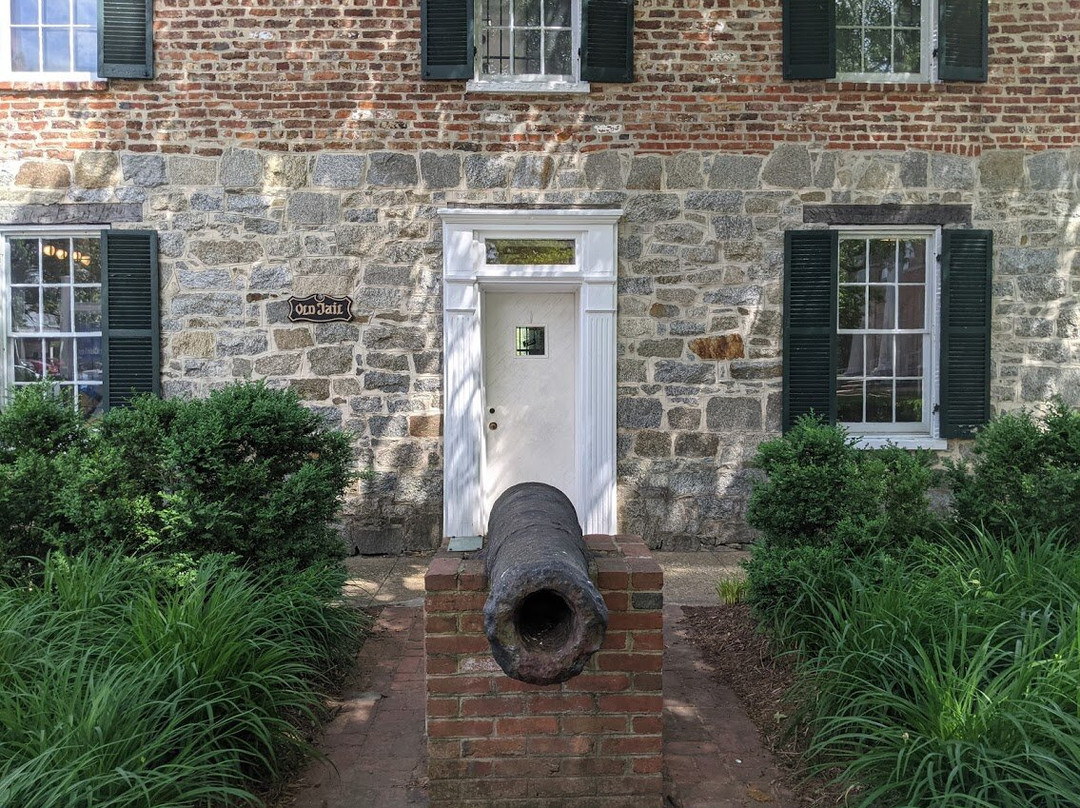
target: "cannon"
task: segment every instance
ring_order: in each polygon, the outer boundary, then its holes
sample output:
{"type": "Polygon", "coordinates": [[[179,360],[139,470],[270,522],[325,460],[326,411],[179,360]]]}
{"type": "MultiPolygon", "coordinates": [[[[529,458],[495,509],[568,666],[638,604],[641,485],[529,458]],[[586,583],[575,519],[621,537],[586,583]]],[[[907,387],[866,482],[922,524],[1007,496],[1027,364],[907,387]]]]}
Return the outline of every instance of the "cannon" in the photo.
{"type": "Polygon", "coordinates": [[[581,672],[588,659],[603,643],[608,620],[608,610],[589,574],[589,557],[573,504],[560,490],[544,483],[528,482],[515,485],[501,493],[490,512],[485,561],[490,591],[484,607],[484,626],[494,659],[509,677],[541,686],[566,681],[581,672]]]}

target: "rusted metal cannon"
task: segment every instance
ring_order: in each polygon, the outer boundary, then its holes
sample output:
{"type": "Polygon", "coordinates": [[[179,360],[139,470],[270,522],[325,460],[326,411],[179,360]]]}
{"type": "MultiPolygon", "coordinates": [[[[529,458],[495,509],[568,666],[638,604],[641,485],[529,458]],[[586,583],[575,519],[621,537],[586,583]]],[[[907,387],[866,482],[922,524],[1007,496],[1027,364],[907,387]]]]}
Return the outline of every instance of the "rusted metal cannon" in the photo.
{"type": "Polygon", "coordinates": [[[580,673],[591,655],[603,644],[609,613],[599,591],[590,579],[588,554],[574,507],[566,495],[550,485],[532,482],[515,485],[501,494],[491,509],[485,554],[490,593],[484,607],[484,625],[494,659],[508,676],[528,683],[545,685],[565,681],[580,673]]]}

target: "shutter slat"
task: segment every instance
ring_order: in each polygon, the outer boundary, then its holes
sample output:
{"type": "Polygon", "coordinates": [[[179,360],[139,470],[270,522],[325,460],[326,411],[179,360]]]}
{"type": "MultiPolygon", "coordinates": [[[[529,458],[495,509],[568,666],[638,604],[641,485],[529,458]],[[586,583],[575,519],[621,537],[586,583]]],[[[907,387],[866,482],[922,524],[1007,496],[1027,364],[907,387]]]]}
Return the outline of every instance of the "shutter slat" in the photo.
{"type": "Polygon", "coordinates": [[[104,231],[102,237],[103,288],[102,292],[104,323],[103,334],[104,390],[106,406],[123,406],[134,395],[142,393],[160,394],[160,329],[158,303],[159,288],[156,233],[149,231],[104,231]]]}
{"type": "Polygon", "coordinates": [[[836,77],[835,0],[783,0],[783,74],[785,79],[826,79],[836,77]]]}
{"type": "Polygon", "coordinates": [[[940,416],[942,437],[970,437],[976,428],[990,419],[989,393],[992,283],[992,232],[979,230],[945,230],[943,234],[941,322],[942,331],[941,350],[942,359],[940,416]]]}
{"type": "Polygon", "coordinates": [[[109,78],[153,78],[152,17],[152,0],[98,0],[98,75],[109,78]]]}
{"type": "Polygon", "coordinates": [[[421,0],[421,44],[422,74],[424,79],[472,79],[474,74],[473,57],[473,3],[469,0],[421,0]]]}
{"type": "Polygon", "coordinates": [[[988,0],[939,0],[939,29],[938,52],[939,56],[938,73],[942,80],[985,82],[988,77],[988,0]]]}
{"type": "Polygon", "coordinates": [[[581,78],[586,81],[621,83],[633,81],[633,30],[634,0],[582,0],[581,78]]]}
{"type": "Polygon", "coordinates": [[[838,291],[837,280],[838,234],[834,231],[789,231],[785,235],[782,428],[787,431],[800,416],[813,412],[826,418],[830,424],[835,422],[836,355],[837,343],[835,324],[838,291]]]}

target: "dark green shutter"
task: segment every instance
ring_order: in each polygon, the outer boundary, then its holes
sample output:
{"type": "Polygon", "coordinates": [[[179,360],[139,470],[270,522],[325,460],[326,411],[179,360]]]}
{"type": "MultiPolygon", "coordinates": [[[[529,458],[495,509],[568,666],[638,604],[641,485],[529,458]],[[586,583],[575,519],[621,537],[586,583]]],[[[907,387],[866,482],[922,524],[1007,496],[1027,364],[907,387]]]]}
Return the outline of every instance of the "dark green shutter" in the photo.
{"type": "Polygon", "coordinates": [[[835,392],[836,388],[837,353],[836,319],[838,291],[838,234],[834,231],[789,231],[785,235],[784,315],[783,320],[783,389],[782,426],[785,431],[791,428],[797,418],[812,411],[834,423],[836,418],[835,392]]]}
{"type": "Polygon", "coordinates": [[[98,76],[110,78],[153,78],[152,19],[152,0],[98,0],[98,76]]]}
{"type": "Polygon", "coordinates": [[[470,0],[421,0],[421,44],[422,74],[424,79],[470,79],[474,77],[473,4],[470,0]]]}
{"type": "Polygon", "coordinates": [[[103,231],[101,249],[103,272],[103,353],[105,400],[107,407],[125,405],[133,395],[141,393],[160,394],[160,338],[157,236],[153,231],[103,231]]]}
{"type": "Polygon", "coordinates": [[[634,0],[582,0],[581,78],[586,81],[607,82],[633,82],[633,28],[634,0]]]}
{"type": "Polygon", "coordinates": [[[988,0],[939,0],[938,65],[939,79],[946,80],[986,82],[988,74],[988,0]]]}
{"type": "Polygon", "coordinates": [[[783,0],[783,75],[785,79],[828,79],[836,76],[835,0],[783,0]]]}
{"type": "Polygon", "coordinates": [[[989,394],[992,279],[992,232],[977,230],[944,230],[943,235],[941,320],[941,386],[940,419],[942,437],[970,437],[975,427],[986,423],[990,416],[989,394]]]}

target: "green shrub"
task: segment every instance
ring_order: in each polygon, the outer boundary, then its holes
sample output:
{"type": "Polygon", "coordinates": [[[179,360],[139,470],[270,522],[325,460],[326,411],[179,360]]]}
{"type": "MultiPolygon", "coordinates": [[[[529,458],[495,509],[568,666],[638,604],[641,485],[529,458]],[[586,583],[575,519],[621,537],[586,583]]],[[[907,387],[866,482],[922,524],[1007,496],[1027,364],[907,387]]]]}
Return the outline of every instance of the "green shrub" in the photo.
{"type": "Polygon", "coordinates": [[[39,587],[0,589],[0,716],[0,804],[28,808],[154,808],[257,803],[256,791],[280,777],[288,760],[311,751],[291,717],[313,716],[321,707],[316,688],[329,667],[354,652],[364,621],[360,614],[324,597],[333,584],[320,582],[324,571],[314,568],[298,576],[262,576],[234,568],[227,560],[207,558],[194,567],[186,585],[165,585],[152,559],[51,556],[39,587]]]}
{"type": "Polygon", "coordinates": [[[993,420],[976,435],[971,463],[948,463],[947,479],[952,491],[955,517],[962,522],[982,526],[1000,537],[1063,530],[1075,540],[1080,539],[1080,412],[1072,411],[1059,400],[1051,402],[1045,417],[1041,419],[1026,411],[1001,415],[993,420]]]}

